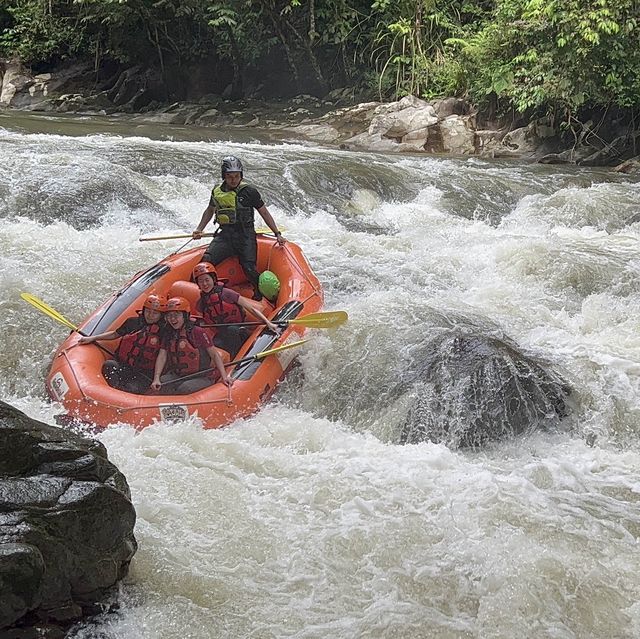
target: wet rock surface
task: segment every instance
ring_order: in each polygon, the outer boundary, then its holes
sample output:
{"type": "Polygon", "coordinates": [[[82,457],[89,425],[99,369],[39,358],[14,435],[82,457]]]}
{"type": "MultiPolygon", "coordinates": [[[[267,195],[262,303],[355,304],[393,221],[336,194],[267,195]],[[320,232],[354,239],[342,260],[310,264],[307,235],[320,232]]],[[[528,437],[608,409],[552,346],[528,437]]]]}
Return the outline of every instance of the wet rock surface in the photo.
{"type": "Polygon", "coordinates": [[[416,443],[427,440],[445,443],[452,447],[478,447],[489,441],[556,427],[562,418],[568,416],[570,387],[548,367],[521,352],[516,346],[495,337],[454,331],[447,331],[426,344],[421,355],[403,381],[404,390],[410,392],[413,398],[401,431],[400,443],[416,443]]]}
{"type": "Polygon", "coordinates": [[[64,430],[34,420],[0,400],[0,593],[0,636],[57,636],[61,630],[84,615],[96,613],[95,605],[126,573],[137,546],[134,535],[135,513],[126,479],[108,459],[104,446],[98,442],[80,437],[64,430]]]}
{"type": "Polygon", "coordinates": [[[635,156],[640,134],[623,121],[614,120],[601,127],[590,120],[566,135],[548,117],[501,126],[498,122],[482,122],[473,105],[461,98],[451,97],[429,101],[410,95],[393,102],[358,102],[353,88],[334,89],[322,98],[305,94],[286,99],[266,100],[257,95],[231,99],[227,90],[215,94],[179,91],[180,76],[173,77],[173,85],[169,87],[157,71],[136,66],[117,70],[99,80],[87,65],[67,64],[52,73],[33,75],[18,61],[0,60],[0,106],[45,113],[71,113],[85,115],[129,116],[136,123],[196,127],[239,127],[259,130],[263,138],[298,142],[303,141],[345,149],[392,153],[421,153],[492,158],[510,158],[549,164],[575,164],[587,166],[615,166],[635,156]],[[171,101],[169,95],[182,95],[183,100],[171,101]]]}

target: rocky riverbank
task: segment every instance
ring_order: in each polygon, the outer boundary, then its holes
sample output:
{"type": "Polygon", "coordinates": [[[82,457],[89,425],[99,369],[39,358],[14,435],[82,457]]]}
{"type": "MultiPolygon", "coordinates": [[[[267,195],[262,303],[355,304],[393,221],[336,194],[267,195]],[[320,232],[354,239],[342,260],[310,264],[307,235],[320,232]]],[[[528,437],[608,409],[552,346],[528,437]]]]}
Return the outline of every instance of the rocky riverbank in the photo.
{"type": "Polygon", "coordinates": [[[636,148],[640,141],[640,131],[630,130],[627,122],[613,120],[596,128],[592,122],[587,122],[571,140],[547,119],[534,119],[522,126],[489,122],[467,101],[452,97],[429,102],[410,95],[390,104],[376,101],[358,102],[351,88],[332,91],[322,99],[307,94],[276,102],[257,99],[231,100],[223,95],[206,94],[195,100],[164,103],[158,99],[160,92],[155,78],[138,68],[126,69],[98,82],[94,73],[85,65],[68,65],[53,73],[34,75],[17,61],[0,61],[0,107],[42,112],[112,115],[125,114],[135,120],[152,123],[207,127],[256,127],[273,139],[303,141],[346,149],[399,153],[421,153],[518,159],[554,164],[576,164],[586,166],[614,166],[616,171],[640,172],[640,157],[636,148]]]}
{"type": "Polygon", "coordinates": [[[102,611],[104,602],[111,588],[126,575],[137,545],[134,535],[135,515],[126,479],[109,460],[104,446],[96,441],[79,437],[68,431],[33,420],[11,406],[0,402],[0,636],[10,638],[63,637],[67,628],[83,617],[102,611]]]}

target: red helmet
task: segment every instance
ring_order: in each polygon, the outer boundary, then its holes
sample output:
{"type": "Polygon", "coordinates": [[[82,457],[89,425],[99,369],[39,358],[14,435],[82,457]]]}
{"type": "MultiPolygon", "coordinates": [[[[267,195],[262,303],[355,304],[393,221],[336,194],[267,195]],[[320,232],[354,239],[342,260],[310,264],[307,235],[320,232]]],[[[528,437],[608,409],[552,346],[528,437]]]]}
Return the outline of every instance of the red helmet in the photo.
{"type": "Polygon", "coordinates": [[[215,268],[212,263],[206,262],[200,262],[194,267],[193,272],[193,279],[197,282],[198,277],[207,274],[213,278],[214,282],[217,281],[217,273],[215,268]]]}
{"type": "Polygon", "coordinates": [[[164,297],[156,294],[152,294],[148,295],[143,304],[143,308],[146,308],[154,311],[163,312],[165,311],[165,307],[166,301],[164,297]]]}
{"type": "Polygon", "coordinates": [[[171,297],[167,302],[165,307],[167,312],[172,311],[182,311],[188,313],[190,312],[190,305],[188,300],[182,297],[171,297]]]}

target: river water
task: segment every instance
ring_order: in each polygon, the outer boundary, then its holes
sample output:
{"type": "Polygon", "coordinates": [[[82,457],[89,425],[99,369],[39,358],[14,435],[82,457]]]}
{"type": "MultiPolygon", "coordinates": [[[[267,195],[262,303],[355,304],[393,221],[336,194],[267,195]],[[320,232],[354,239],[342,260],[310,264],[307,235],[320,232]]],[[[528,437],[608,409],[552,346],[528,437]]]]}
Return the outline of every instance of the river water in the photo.
{"type": "Polygon", "coordinates": [[[201,216],[224,154],[239,155],[287,237],[301,245],[325,289],[326,309],[346,309],[351,320],[337,331],[316,331],[300,355],[300,364],[269,405],[257,415],[218,431],[203,431],[197,422],[158,425],[138,433],[123,424],[98,435],[128,479],[137,513],[138,552],[117,597],[119,609],[73,630],[77,639],[270,638],[628,638],[640,636],[640,277],[640,181],[604,171],[477,160],[353,153],[261,139],[253,132],[200,130],[142,125],[123,121],[19,115],[0,113],[0,207],[1,277],[0,396],[33,417],[50,422],[61,409],[46,400],[43,381],[50,359],[67,330],[19,300],[22,290],[41,297],[73,322],[79,322],[129,277],[179,247],[177,242],[139,243],[140,235],[192,230],[201,216]],[[510,337],[526,351],[548,361],[573,386],[573,413],[562,429],[495,443],[479,451],[459,451],[432,443],[398,446],[393,389],[432,324],[467,323],[510,337]]]}

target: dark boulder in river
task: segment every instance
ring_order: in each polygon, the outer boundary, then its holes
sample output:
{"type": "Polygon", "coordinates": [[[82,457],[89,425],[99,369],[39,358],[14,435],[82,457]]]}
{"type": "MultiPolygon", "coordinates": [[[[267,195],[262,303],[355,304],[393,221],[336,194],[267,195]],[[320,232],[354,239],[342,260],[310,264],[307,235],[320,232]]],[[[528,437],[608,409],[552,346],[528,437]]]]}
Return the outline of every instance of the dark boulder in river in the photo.
{"type": "Polygon", "coordinates": [[[27,636],[27,626],[51,623],[65,625],[89,612],[95,612],[95,603],[119,580],[125,576],[137,546],[133,532],[135,516],[126,479],[109,460],[103,444],[32,419],[0,400],[0,636],[3,630],[11,636],[27,636]],[[5,629],[16,624],[22,628],[5,629]]]}
{"type": "Polygon", "coordinates": [[[568,414],[569,385],[547,367],[520,352],[517,347],[497,338],[475,333],[454,330],[445,332],[428,342],[417,363],[405,377],[403,384],[405,391],[408,385],[413,398],[401,430],[401,443],[415,443],[425,440],[444,443],[453,447],[477,447],[491,440],[557,426],[560,419],[568,414]]]}

